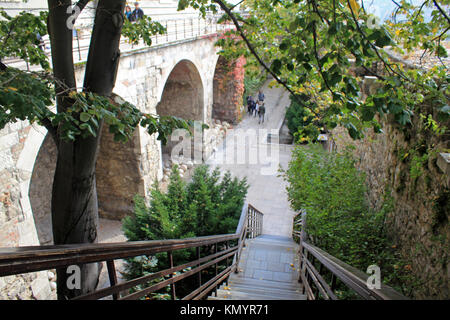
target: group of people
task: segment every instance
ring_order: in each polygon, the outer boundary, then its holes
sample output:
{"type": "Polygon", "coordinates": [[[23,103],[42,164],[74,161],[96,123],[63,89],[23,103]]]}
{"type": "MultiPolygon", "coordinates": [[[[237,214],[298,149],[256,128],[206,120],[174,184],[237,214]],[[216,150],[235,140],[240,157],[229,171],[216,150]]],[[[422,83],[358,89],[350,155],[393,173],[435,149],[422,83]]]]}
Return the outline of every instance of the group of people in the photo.
{"type": "Polygon", "coordinates": [[[248,112],[252,117],[252,114],[255,118],[258,113],[259,119],[258,124],[264,123],[264,119],[266,110],[264,101],[265,97],[263,92],[259,89],[257,101],[256,99],[256,102],[250,94],[247,98],[247,104],[248,112]]]}
{"type": "Polygon", "coordinates": [[[131,22],[135,22],[144,17],[144,13],[142,9],[140,8],[139,7],[139,3],[137,2],[134,3],[135,8],[132,12],[130,5],[126,5],[125,10],[125,15],[127,19],[131,22]]]}

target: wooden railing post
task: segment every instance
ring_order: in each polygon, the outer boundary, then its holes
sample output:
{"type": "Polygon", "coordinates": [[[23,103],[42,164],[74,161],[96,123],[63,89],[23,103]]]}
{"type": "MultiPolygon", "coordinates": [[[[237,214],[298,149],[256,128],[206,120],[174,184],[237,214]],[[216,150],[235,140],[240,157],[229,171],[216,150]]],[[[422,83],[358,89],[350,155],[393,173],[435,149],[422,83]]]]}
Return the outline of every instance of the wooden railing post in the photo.
{"type": "MultiPolygon", "coordinates": [[[[173,282],[172,281],[171,286],[172,300],[176,300],[176,292],[175,283],[173,282]]],[[[173,260],[173,255],[172,251],[170,251],[168,252],[170,268],[172,268],[174,267],[173,260]]],[[[174,274],[172,272],[170,276],[172,279],[174,276],[174,274]]]]}
{"type": "MultiPolygon", "coordinates": [[[[299,244],[299,277],[298,281],[301,282],[302,280],[302,276],[303,274],[303,279],[306,279],[305,273],[306,269],[306,261],[304,261],[305,257],[304,258],[303,241],[306,240],[306,236],[307,238],[305,227],[306,229],[306,211],[302,211],[301,216],[301,228],[299,244]]],[[[303,288],[305,291],[305,284],[303,284],[303,288]]]]}
{"type": "MultiPolygon", "coordinates": [[[[199,260],[198,266],[200,266],[200,257],[201,259],[200,252],[200,247],[197,247],[196,252],[197,250],[197,256],[198,262],[199,260]]],[[[201,287],[202,283],[201,271],[200,273],[199,271],[198,276],[199,287],[201,287]]]]}
{"type": "MultiPolygon", "coordinates": [[[[218,263],[216,263],[215,266],[215,276],[219,275],[218,274],[218,263]]],[[[214,253],[216,254],[218,251],[218,244],[217,242],[214,246],[215,248],[214,253]]],[[[218,285],[216,285],[215,288],[215,295],[217,298],[217,291],[218,285]]]]}
{"type": "MultiPolygon", "coordinates": [[[[117,276],[115,268],[114,260],[110,260],[106,261],[108,273],[110,284],[111,287],[116,285],[117,283],[117,276]]],[[[119,294],[115,293],[117,294],[113,294],[113,300],[117,300],[119,298],[119,294]]]]}

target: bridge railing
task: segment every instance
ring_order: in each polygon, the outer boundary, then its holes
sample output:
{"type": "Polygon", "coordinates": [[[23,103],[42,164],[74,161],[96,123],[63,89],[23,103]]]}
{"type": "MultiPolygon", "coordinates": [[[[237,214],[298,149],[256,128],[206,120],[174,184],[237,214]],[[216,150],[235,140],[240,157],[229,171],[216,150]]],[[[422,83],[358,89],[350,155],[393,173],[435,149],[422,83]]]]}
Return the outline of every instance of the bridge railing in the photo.
{"type": "MultiPolygon", "coordinates": [[[[193,17],[188,17],[180,19],[173,19],[159,20],[158,22],[167,29],[163,35],[158,34],[151,37],[152,42],[152,46],[173,43],[184,40],[195,39],[204,36],[216,34],[234,28],[230,22],[218,23],[220,17],[216,15],[210,15],[205,19],[193,17]]],[[[91,34],[88,29],[78,30],[74,29],[73,36],[73,57],[75,63],[86,62],[90,44],[91,34]]],[[[126,52],[149,47],[141,41],[139,44],[131,44],[127,38],[121,37],[120,48],[121,52],[126,52]]],[[[10,57],[2,60],[6,65],[24,68],[30,70],[31,67],[28,62],[16,57],[10,57]]],[[[50,57],[51,53],[50,41],[47,36],[42,43],[42,47],[46,55],[50,57]]]]}
{"type": "Polygon", "coordinates": [[[260,233],[262,222],[257,220],[262,219],[262,214],[246,202],[243,207],[235,234],[216,235],[184,239],[161,240],[100,244],[77,244],[50,246],[39,246],[8,248],[0,248],[0,277],[32,272],[62,268],[66,268],[72,265],[81,265],[89,263],[106,262],[110,286],[75,298],[76,300],[85,299],[91,300],[104,298],[110,296],[114,299],[126,300],[143,298],[170,285],[170,294],[172,299],[178,299],[176,292],[176,283],[188,277],[198,276],[198,287],[180,299],[187,300],[196,300],[201,299],[227,279],[231,272],[239,272],[239,264],[241,251],[244,246],[247,236],[255,237],[260,233]],[[149,256],[162,252],[167,252],[170,267],[160,271],[134,279],[118,283],[115,260],[143,256],[149,256]],[[173,252],[181,249],[196,249],[196,259],[180,265],[174,265],[173,252]],[[202,282],[202,272],[208,268],[214,268],[212,279],[202,282]],[[202,250],[206,256],[201,256],[201,250],[204,246],[209,250],[202,250]],[[128,290],[133,288],[138,291],[128,294],[128,290]],[[219,272],[219,263],[223,270],[219,272]]]}
{"type": "Polygon", "coordinates": [[[308,300],[324,299],[327,300],[337,300],[338,298],[335,293],[338,279],[361,298],[367,300],[407,300],[408,298],[399,293],[389,286],[382,284],[380,289],[372,288],[367,285],[367,280],[369,276],[363,272],[345,263],[310,243],[310,239],[306,232],[306,212],[303,212],[294,218],[294,226],[301,226],[301,231],[293,231],[293,238],[299,242],[299,255],[300,259],[299,276],[299,281],[302,285],[303,294],[307,295],[308,300]]]}

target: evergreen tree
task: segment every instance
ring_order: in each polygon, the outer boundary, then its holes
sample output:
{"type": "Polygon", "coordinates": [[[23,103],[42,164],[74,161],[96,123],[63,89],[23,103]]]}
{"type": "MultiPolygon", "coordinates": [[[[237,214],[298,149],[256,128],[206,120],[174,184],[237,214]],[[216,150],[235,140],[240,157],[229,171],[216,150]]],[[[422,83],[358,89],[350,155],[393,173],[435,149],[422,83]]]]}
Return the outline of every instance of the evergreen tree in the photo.
{"type": "MultiPolygon", "coordinates": [[[[187,184],[180,178],[177,165],[173,167],[170,177],[167,194],[160,190],[158,183],[155,183],[151,192],[151,198],[148,208],[143,197],[135,196],[135,216],[124,218],[123,223],[124,232],[129,241],[171,239],[178,239],[218,234],[235,233],[248,188],[247,179],[232,178],[230,172],[226,172],[221,180],[221,171],[217,169],[210,172],[208,165],[201,165],[195,169],[192,180],[187,184]]],[[[127,260],[126,270],[124,274],[127,279],[131,279],[169,267],[167,253],[159,253],[151,257],[143,256],[127,260]]],[[[195,250],[191,249],[175,250],[173,254],[174,264],[179,265],[195,259],[195,250]]],[[[212,247],[204,248],[204,252],[211,253],[212,247]]],[[[189,287],[189,279],[184,285],[189,287]]],[[[177,286],[177,291],[185,288],[177,286]]]]}

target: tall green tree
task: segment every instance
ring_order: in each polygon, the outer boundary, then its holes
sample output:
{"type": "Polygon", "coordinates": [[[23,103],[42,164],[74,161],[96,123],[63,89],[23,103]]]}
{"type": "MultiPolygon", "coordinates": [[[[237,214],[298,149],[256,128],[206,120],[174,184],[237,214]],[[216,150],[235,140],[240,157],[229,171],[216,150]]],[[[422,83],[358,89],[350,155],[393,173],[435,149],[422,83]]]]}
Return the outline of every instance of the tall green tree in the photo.
{"type": "MultiPolygon", "coordinates": [[[[81,0],[72,6],[72,0],[48,0],[48,11],[35,15],[23,13],[11,18],[4,10],[0,11],[3,18],[0,22],[0,60],[14,55],[35,64],[40,64],[44,71],[38,72],[25,72],[0,63],[0,128],[11,122],[26,120],[39,123],[46,127],[57,145],[57,160],[52,192],[51,206],[54,244],[92,243],[97,241],[98,210],[95,177],[95,168],[102,126],[107,125],[117,141],[126,141],[138,125],[146,128],[149,134],[158,133],[158,139],[164,141],[173,128],[190,128],[186,121],[172,117],[158,117],[140,112],[138,108],[113,94],[120,57],[119,45],[122,32],[133,41],[143,39],[149,46],[151,42],[149,35],[164,32],[164,28],[147,17],[138,24],[131,25],[123,18],[125,0],[98,0],[95,10],[95,17],[84,79],[81,91],[76,83],[73,56],[73,33],[71,28],[79,12],[85,9],[90,0],[81,0]],[[50,38],[52,64],[51,68],[46,56],[37,46],[37,33],[43,36],[48,33],[50,38]],[[56,100],[56,113],[50,109],[56,100]]],[[[68,275],[65,268],[57,268],[58,299],[67,299],[94,290],[98,281],[99,267],[95,264],[81,265],[81,289],[69,290],[66,285],[68,275]]]]}

